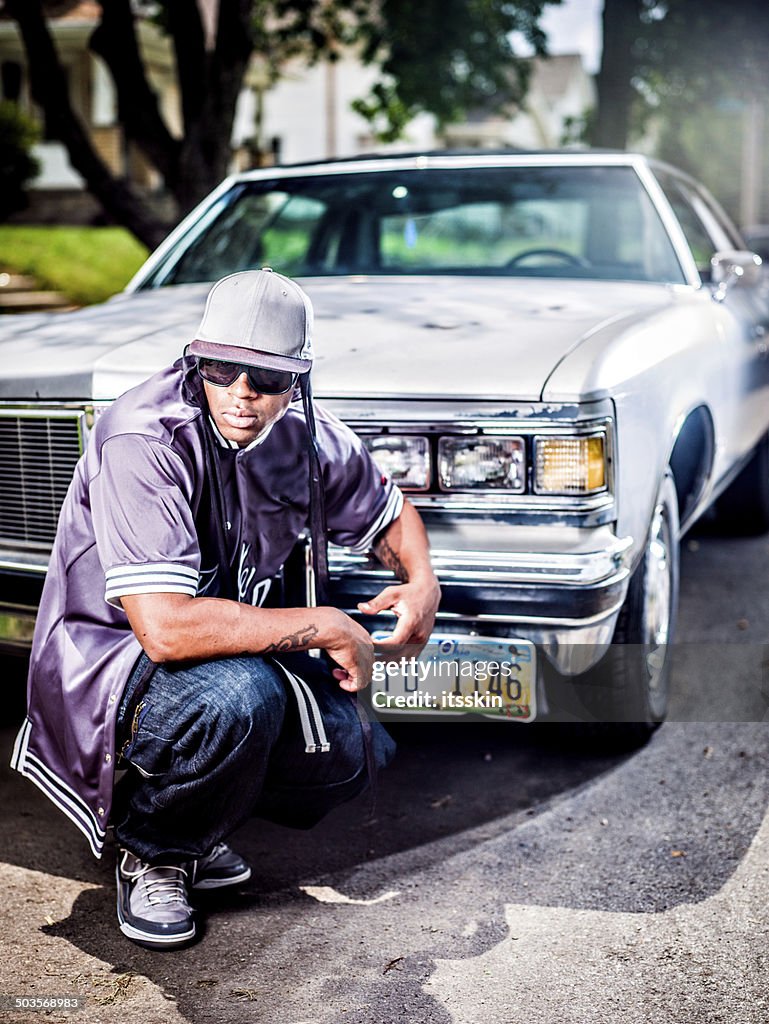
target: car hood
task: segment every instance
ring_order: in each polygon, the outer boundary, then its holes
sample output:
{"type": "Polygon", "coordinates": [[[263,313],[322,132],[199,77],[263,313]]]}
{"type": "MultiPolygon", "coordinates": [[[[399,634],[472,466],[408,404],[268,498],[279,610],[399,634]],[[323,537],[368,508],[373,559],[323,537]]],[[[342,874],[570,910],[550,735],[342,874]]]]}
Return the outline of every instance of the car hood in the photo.
{"type": "MultiPolygon", "coordinates": [[[[523,278],[422,277],[400,278],[307,278],[301,281],[313,300],[316,314],[314,388],[316,395],[331,397],[442,397],[539,399],[549,376],[571,351],[597,330],[613,323],[620,329],[675,302],[675,291],[665,285],[523,278]]],[[[0,323],[0,353],[5,371],[0,380],[0,397],[7,399],[111,399],[178,357],[193,337],[203,311],[208,285],[186,285],[119,295],[105,304],[70,313],[6,317],[0,323]]]]}

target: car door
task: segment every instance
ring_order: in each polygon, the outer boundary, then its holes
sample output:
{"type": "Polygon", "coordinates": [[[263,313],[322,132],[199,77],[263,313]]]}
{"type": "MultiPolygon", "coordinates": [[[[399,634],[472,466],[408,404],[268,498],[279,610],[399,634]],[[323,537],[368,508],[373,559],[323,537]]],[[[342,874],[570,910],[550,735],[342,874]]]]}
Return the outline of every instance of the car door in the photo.
{"type": "MultiPolygon", "coordinates": [[[[755,283],[735,282],[727,287],[721,301],[713,298],[713,323],[723,350],[723,372],[718,395],[709,396],[716,421],[717,442],[724,465],[731,465],[752,449],[766,432],[769,424],[769,275],[765,271],[755,283]]],[[[712,287],[711,258],[717,252],[745,249],[745,244],[725,213],[706,191],[673,172],[659,171],[656,176],[681,225],[704,285],[712,287]]]]}

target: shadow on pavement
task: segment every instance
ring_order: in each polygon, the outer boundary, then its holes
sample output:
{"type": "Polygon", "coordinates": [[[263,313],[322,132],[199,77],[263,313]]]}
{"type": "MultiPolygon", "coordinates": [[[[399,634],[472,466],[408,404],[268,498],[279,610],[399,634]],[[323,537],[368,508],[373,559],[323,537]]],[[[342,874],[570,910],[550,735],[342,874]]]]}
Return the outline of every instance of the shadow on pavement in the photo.
{"type": "MultiPolygon", "coordinates": [[[[290,829],[255,819],[240,829],[233,843],[258,867],[258,886],[261,893],[273,891],[455,835],[460,850],[462,832],[525,811],[556,795],[582,785],[619,763],[623,757],[562,751],[552,728],[490,723],[453,723],[445,725],[411,724],[390,728],[398,743],[398,753],[392,765],[380,775],[373,820],[370,794],[363,794],[308,831],[290,829]]],[[[0,860],[35,870],[90,882],[112,881],[104,863],[96,862],[72,824],[28,781],[9,769],[9,761],[19,715],[0,734],[0,860]]],[[[112,860],[110,850],[103,861],[112,860]]]]}
{"type": "MultiPolygon", "coordinates": [[[[267,1011],[281,983],[280,968],[287,977],[300,967],[281,951],[286,937],[302,934],[311,945],[318,912],[328,921],[336,914],[304,894],[298,887],[331,874],[390,864],[388,855],[401,854],[421,868],[447,854],[446,839],[452,854],[477,842],[479,826],[488,837],[500,833],[510,815],[535,813],[535,807],[550,798],[576,790],[621,762],[623,758],[561,752],[550,729],[495,724],[403,725],[394,729],[400,750],[392,766],[381,775],[375,819],[369,821],[370,801],[367,794],[333,813],[313,830],[302,832],[254,820],[242,828],[232,842],[251,863],[255,874],[246,888],[223,898],[221,893],[202,899],[203,941],[171,955],[144,950],[128,942],[118,931],[114,906],[114,852],[111,846],[97,863],[73,825],[30,783],[7,766],[19,717],[16,712],[0,733],[0,861],[25,869],[94,885],[77,895],[68,916],[40,930],[111,967],[112,975],[144,975],[176,1000],[176,1008],[190,1020],[277,1021],[285,1018],[267,1011]],[[253,977],[265,978],[258,1002],[232,1007],[232,994],[253,985],[253,977]]],[[[307,950],[309,976],[323,978],[322,954],[307,950]]],[[[359,908],[373,913],[356,917],[362,935],[369,933],[378,908],[359,908]]],[[[36,928],[32,920],[15,924],[33,942],[36,928]]],[[[327,944],[331,937],[323,931],[317,940],[327,944]]],[[[46,879],[43,886],[56,885],[55,879],[46,879]]],[[[350,944],[345,937],[339,952],[350,944]]]]}
{"type": "MultiPolygon", "coordinates": [[[[768,754],[764,727],[675,722],[663,727],[648,746],[634,755],[610,756],[561,750],[553,728],[454,723],[398,726],[399,757],[382,775],[375,820],[366,822],[369,805],[366,795],[335,812],[311,832],[298,832],[254,820],[239,830],[232,843],[253,864],[254,876],[242,892],[206,899],[204,941],[173,954],[159,954],[134,946],[119,933],[115,918],[112,850],[97,864],[73,826],[30,784],[7,767],[15,727],[0,731],[0,859],[13,866],[94,885],[76,895],[67,916],[40,931],[111,967],[112,975],[143,975],[176,1003],[156,1022],[226,1020],[235,1024],[267,1019],[271,1024],[330,1019],[326,1009],[351,1006],[344,1020],[362,1024],[391,1024],[394,1018],[436,1024],[450,1019],[422,988],[436,958],[476,956],[506,936],[505,904],[517,904],[652,913],[706,899],[723,885],[743,857],[767,807],[768,754]],[[298,887],[307,883],[333,885],[347,896],[368,899],[397,888],[401,897],[375,905],[341,906],[318,903],[298,887]],[[322,1000],[314,1013],[306,1003],[309,997],[322,1000]]],[[[13,924],[34,943],[33,917],[13,924]]],[[[39,881],[50,889],[56,878],[39,881]]]]}

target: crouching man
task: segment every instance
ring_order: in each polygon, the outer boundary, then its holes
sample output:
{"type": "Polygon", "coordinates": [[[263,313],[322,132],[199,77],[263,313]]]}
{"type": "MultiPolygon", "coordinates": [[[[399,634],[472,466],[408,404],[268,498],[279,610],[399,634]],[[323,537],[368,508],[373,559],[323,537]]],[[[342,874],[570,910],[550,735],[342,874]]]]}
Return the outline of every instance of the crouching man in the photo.
{"type": "Polygon", "coordinates": [[[432,628],[440,596],[421,519],[392,483],[378,470],[358,438],[334,417],[311,404],[312,312],[309,299],[295,283],[269,270],[236,273],[213,285],[199,330],[181,359],[117,400],[97,421],[63,506],[36,627],[30,668],[28,716],[18,736],[12,765],[38,785],[85,834],[96,857],[101,855],[109,822],[118,845],[117,910],[120,928],[131,940],[154,949],[172,949],[194,940],[196,927],[189,889],[238,885],[250,877],[250,867],[223,841],[252,815],[307,828],[338,804],[357,795],[392,754],[393,744],[379,724],[361,721],[354,696],[370,679],[375,652],[368,632],[346,614],[320,600],[315,607],[283,607],[270,588],[301,534],[312,534],[318,589],[323,587],[326,541],[374,552],[401,580],[359,608],[365,614],[389,609],[399,617],[390,645],[424,645],[432,628]]]}

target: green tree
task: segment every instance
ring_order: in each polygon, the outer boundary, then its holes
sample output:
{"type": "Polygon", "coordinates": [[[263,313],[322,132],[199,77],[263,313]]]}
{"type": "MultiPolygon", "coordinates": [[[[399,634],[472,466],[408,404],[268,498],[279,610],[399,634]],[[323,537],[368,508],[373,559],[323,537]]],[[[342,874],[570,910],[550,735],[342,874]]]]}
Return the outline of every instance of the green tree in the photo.
{"type": "Polygon", "coordinates": [[[668,124],[666,149],[683,122],[703,113],[717,101],[742,98],[750,94],[765,94],[769,88],[769,11],[765,0],[733,0],[725,5],[722,0],[603,0],[603,53],[597,81],[598,103],[590,138],[594,145],[624,149],[634,126],[642,125],[651,113],[668,124]]]}
{"type": "Polygon", "coordinates": [[[365,62],[378,64],[383,74],[368,97],[357,102],[354,107],[379,129],[377,134],[384,142],[397,138],[407,122],[423,109],[435,115],[439,128],[460,119],[466,111],[476,108],[495,110],[524,101],[531,63],[516,56],[512,40],[514,32],[521,34],[539,56],[546,53],[546,37],[538,25],[545,5],[541,0],[424,0],[414,4],[398,0],[381,0],[375,17],[363,18],[359,28],[365,62]]]}
{"type": "MultiPolygon", "coordinates": [[[[174,138],[166,125],[143,63],[136,32],[137,4],[127,0],[104,0],[90,46],[109,66],[116,88],[119,116],[127,139],[139,147],[161,174],[180,216],[187,212],[223,178],[228,168],[235,106],[251,56],[259,53],[274,76],[288,56],[301,52],[309,60],[336,56],[341,44],[359,45],[365,61],[381,65],[383,74],[370,96],[358,108],[379,126],[381,136],[393,138],[419,109],[434,113],[442,124],[477,105],[494,108],[524,95],[526,74],[510,43],[510,32],[520,31],[541,54],[546,40],[536,25],[544,6],[561,0],[433,0],[415,4],[393,0],[218,0],[214,40],[208,42],[197,0],[160,0],[146,7],[169,34],[175,56],[183,119],[183,138],[174,138]]],[[[71,103],[66,79],[46,20],[52,4],[59,9],[68,5],[62,0],[5,0],[5,10],[17,22],[26,50],[33,96],[45,113],[47,130],[65,144],[72,164],[112,219],[124,225],[152,249],[171,228],[128,182],[114,177],[95,151],[71,103]]]]}

